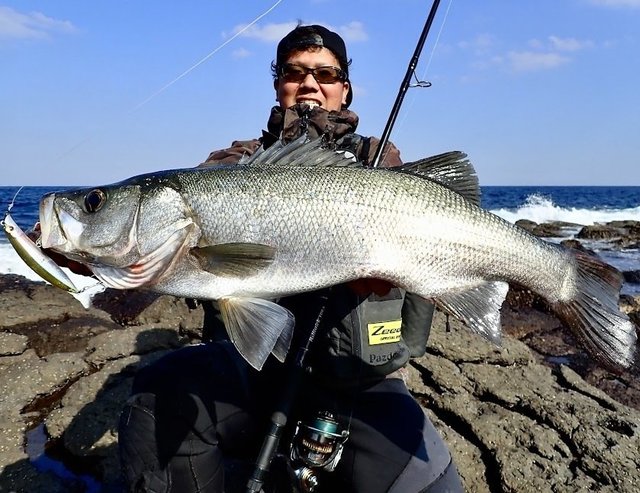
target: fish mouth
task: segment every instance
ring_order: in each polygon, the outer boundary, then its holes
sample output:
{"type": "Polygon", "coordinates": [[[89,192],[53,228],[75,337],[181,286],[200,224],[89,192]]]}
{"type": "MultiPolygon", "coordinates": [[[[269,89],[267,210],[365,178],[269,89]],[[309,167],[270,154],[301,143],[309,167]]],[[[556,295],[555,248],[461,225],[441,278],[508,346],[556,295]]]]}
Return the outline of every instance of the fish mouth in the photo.
{"type": "Polygon", "coordinates": [[[67,241],[64,233],[59,224],[59,219],[58,219],[54,209],[54,203],[55,195],[52,193],[44,196],[41,202],[40,207],[39,217],[41,236],[40,234],[39,242],[42,248],[51,248],[63,244],[67,241]]]}
{"type": "Polygon", "coordinates": [[[189,221],[172,234],[156,249],[138,259],[135,263],[125,267],[116,267],[95,263],[88,266],[101,283],[111,288],[118,289],[133,289],[157,283],[161,278],[181,256],[181,251],[188,247],[187,243],[194,224],[189,221]]]}

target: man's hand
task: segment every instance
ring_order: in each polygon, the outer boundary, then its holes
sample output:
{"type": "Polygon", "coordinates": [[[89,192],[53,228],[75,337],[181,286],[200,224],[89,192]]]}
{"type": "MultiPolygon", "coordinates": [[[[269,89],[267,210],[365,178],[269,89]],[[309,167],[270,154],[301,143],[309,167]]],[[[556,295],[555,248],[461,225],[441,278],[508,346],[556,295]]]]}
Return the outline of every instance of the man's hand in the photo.
{"type": "Polygon", "coordinates": [[[359,279],[346,283],[358,296],[367,296],[373,293],[381,297],[387,295],[394,286],[390,283],[384,280],[369,278],[364,279],[359,279]]]}

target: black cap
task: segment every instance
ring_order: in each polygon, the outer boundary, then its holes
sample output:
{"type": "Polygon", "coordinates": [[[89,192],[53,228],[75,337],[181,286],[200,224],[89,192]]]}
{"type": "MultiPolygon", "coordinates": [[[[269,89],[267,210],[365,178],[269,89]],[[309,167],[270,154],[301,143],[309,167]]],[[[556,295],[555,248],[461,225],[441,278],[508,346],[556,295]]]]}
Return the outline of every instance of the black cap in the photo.
{"type": "MultiPolygon", "coordinates": [[[[349,81],[348,69],[349,63],[346,50],[346,46],[342,38],[336,33],[320,25],[299,25],[285,36],[279,43],[277,49],[276,66],[280,66],[285,63],[288,56],[294,49],[303,49],[310,46],[317,46],[324,47],[333,52],[346,76],[346,80],[349,81]]],[[[349,82],[349,90],[346,99],[346,107],[350,105],[353,95],[351,85],[349,82]]]]}

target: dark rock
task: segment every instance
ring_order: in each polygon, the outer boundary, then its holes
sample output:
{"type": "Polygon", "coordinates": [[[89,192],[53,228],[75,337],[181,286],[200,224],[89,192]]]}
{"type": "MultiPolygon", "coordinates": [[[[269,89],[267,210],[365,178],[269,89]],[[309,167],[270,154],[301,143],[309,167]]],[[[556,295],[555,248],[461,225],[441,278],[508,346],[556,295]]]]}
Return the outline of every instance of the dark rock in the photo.
{"type": "Polygon", "coordinates": [[[515,222],[516,225],[532,233],[538,225],[539,224],[535,222],[530,220],[524,219],[520,219],[515,222]]]}
{"type": "Polygon", "coordinates": [[[524,345],[518,346],[506,338],[507,347],[499,350],[482,340],[471,342],[461,328],[455,327],[450,333],[434,332],[427,356],[413,362],[408,380],[411,390],[424,403],[444,436],[451,437],[450,428],[456,432],[456,439],[448,442],[456,461],[461,467],[467,491],[493,491],[496,484],[500,485],[499,491],[517,492],[528,491],[549,491],[580,492],[607,487],[614,491],[636,492],[640,474],[636,469],[640,462],[640,413],[617,402],[588,384],[567,366],[546,367],[534,362],[524,345]],[[473,443],[473,464],[467,469],[469,449],[465,442],[473,443]]]}
{"type": "Polygon", "coordinates": [[[564,237],[568,235],[568,230],[574,230],[580,228],[580,225],[559,221],[539,224],[529,220],[518,220],[515,224],[522,228],[539,237],[546,238],[551,238],[564,237]]]}
{"type": "Polygon", "coordinates": [[[640,284],[640,270],[636,270],[632,271],[625,271],[622,273],[625,282],[630,283],[636,284],[640,284]]]}
{"type": "Polygon", "coordinates": [[[613,226],[606,224],[597,224],[585,226],[577,233],[576,237],[580,239],[597,240],[610,240],[621,237],[626,234],[623,228],[613,226]]]}
{"type": "MultiPolygon", "coordinates": [[[[444,316],[437,312],[426,357],[414,360],[405,373],[411,392],[421,402],[451,448],[468,492],[560,491],[572,492],[596,490],[635,492],[640,481],[638,449],[640,445],[640,391],[637,377],[627,374],[613,374],[597,366],[575,342],[572,336],[548,310],[545,302],[528,290],[511,288],[502,312],[505,334],[501,348],[489,343],[450,319],[451,332],[446,332],[444,316]]],[[[110,491],[118,491],[117,418],[137,369],[179,346],[198,341],[203,311],[172,297],[106,291],[90,310],[77,309],[69,295],[49,286],[0,276],[0,306],[6,310],[0,329],[0,340],[7,343],[0,357],[0,491],[28,491],[32,493],[70,491],[68,481],[33,468],[22,446],[28,424],[43,417],[52,445],[85,472],[98,478],[110,491]],[[38,303],[50,308],[41,310],[38,303]]],[[[637,298],[623,297],[623,307],[632,317],[640,311],[637,298]]]]}
{"type": "Polygon", "coordinates": [[[585,247],[579,240],[573,239],[569,239],[561,241],[561,245],[567,248],[579,251],[593,256],[597,256],[597,253],[592,250],[585,247]]]}

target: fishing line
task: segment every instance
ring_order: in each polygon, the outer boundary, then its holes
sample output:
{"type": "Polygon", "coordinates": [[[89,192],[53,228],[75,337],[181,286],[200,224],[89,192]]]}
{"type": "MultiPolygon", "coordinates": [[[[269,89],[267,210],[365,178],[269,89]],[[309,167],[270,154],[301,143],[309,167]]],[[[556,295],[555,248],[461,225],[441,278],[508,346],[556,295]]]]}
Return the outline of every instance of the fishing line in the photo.
{"type": "MultiPolygon", "coordinates": [[[[446,10],[439,30],[425,68],[422,77],[418,79],[414,71],[414,76],[417,82],[409,87],[430,87],[431,83],[425,82],[427,73],[430,67],[442,33],[444,29],[453,0],[449,0],[449,2],[446,10]]],[[[406,108],[406,110],[397,126],[397,134],[401,132],[408,115],[415,103],[417,94],[414,93],[406,108]]]]}
{"type": "MultiPolygon", "coordinates": [[[[208,60],[218,52],[245,32],[263,18],[273,11],[283,0],[277,0],[273,5],[228,39],[179,75],[156,91],[144,100],[129,110],[126,114],[133,114],[172,86],[208,60]]],[[[68,155],[92,138],[92,136],[88,136],[61,154],[57,156],[58,161],[68,155]]],[[[93,134],[97,133],[97,129],[93,134]]]]}
{"type": "Polygon", "coordinates": [[[420,81],[424,80],[429,69],[432,61],[442,33],[444,29],[453,0],[450,0],[444,15],[442,23],[437,35],[433,48],[428,59],[427,64],[423,73],[423,75],[420,81]]]}
{"type": "Polygon", "coordinates": [[[15,202],[19,193],[21,192],[24,187],[24,184],[22,187],[21,185],[15,193],[9,205],[8,204],[7,213],[8,213],[11,211],[15,204],[15,202]]]}
{"type": "Polygon", "coordinates": [[[171,81],[166,84],[146,99],[134,107],[130,112],[134,112],[162,93],[174,84],[194,70],[239,36],[276,8],[283,0],[278,0],[267,10],[261,14],[231,37],[204,57],[171,81]]]}

